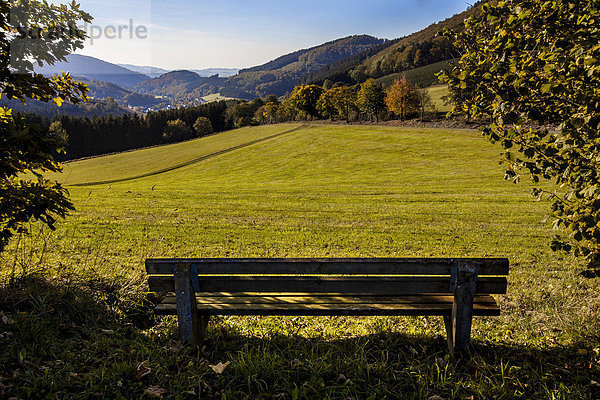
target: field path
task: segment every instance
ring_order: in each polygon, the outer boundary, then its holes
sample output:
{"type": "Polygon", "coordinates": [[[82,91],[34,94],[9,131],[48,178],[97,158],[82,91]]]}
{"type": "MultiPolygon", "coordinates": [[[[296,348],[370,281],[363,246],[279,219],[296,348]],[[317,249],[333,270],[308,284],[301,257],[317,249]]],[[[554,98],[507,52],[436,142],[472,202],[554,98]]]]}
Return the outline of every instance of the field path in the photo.
{"type": "Polygon", "coordinates": [[[116,179],[79,183],[67,185],[67,186],[80,187],[90,186],[104,184],[109,184],[123,182],[157,175],[168,172],[194,164],[237,150],[280,137],[287,134],[292,133],[305,128],[309,125],[304,124],[297,127],[281,132],[265,137],[227,148],[189,160],[185,162],[157,170],[129,177],[116,179]]]}

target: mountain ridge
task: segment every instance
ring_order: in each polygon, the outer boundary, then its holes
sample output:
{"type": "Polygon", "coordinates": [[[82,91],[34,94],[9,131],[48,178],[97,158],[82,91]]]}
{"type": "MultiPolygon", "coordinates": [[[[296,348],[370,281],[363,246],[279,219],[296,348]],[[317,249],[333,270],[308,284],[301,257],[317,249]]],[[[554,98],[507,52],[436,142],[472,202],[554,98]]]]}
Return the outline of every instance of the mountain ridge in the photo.
{"type": "Polygon", "coordinates": [[[284,55],[259,66],[243,69],[236,75],[224,78],[219,76],[201,77],[183,76],[180,71],[179,76],[167,74],[136,85],[135,90],[141,93],[159,96],[178,96],[190,98],[197,98],[214,93],[219,93],[223,96],[250,99],[257,97],[265,97],[270,94],[282,96],[288,93],[302,79],[305,74],[337,61],[351,56],[385,43],[385,40],[366,35],[354,35],[328,42],[323,44],[284,55]]]}
{"type": "Polygon", "coordinates": [[[58,75],[65,71],[69,71],[72,76],[81,76],[115,84],[125,88],[130,89],[141,82],[150,78],[149,76],[136,72],[132,71],[120,66],[94,57],[76,54],[71,54],[66,57],[66,61],[57,62],[53,65],[36,66],[33,70],[38,73],[49,76],[58,75]]]}

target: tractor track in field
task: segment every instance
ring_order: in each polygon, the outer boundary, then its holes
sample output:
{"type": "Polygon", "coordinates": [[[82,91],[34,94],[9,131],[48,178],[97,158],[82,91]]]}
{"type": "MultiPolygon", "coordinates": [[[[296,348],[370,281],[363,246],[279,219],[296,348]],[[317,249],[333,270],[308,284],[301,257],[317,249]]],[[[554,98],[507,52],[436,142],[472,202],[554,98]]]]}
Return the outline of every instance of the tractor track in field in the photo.
{"type": "Polygon", "coordinates": [[[310,125],[304,124],[297,127],[272,135],[218,151],[198,157],[182,163],[150,172],[130,177],[118,179],[98,181],[73,184],[68,184],[65,186],[76,187],[81,187],[124,182],[133,180],[157,175],[179,169],[191,165],[237,150],[251,146],[260,143],[274,139],[287,134],[292,133],[305,128],[310,125]]]}

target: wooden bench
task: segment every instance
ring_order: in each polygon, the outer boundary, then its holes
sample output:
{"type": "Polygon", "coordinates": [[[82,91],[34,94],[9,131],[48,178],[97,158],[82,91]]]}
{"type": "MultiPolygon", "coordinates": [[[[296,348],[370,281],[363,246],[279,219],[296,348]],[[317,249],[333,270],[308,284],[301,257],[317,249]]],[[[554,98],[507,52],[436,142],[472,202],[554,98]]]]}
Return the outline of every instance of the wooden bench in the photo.
{"type": "Polygon", "coordinates": [[[146,264],[150,292],[170,292],[154,310],[161,315],[177,315],[180,338],[195,346],[203,341],[206,327],[211,315],[258,315],[319,316],[382,316],[421,315],[442,316],[445,322],[449,350],[452,354],[465,352],[469,346],[472,316],[496,316],[501,313],[491,294],[506,294],[509,263],[508,259],[450,259],[387,258],[349,259],[147,259],[146,264]]]}

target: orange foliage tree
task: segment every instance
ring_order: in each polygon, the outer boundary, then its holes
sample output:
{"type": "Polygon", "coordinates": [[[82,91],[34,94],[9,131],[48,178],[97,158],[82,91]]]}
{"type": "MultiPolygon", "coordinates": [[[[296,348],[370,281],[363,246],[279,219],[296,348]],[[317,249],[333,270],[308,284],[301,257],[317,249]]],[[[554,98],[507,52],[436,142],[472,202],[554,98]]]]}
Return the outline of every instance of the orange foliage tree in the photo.
{"type": "Polygon", "coordinates": [[[418,111],[420,101],[419,98],[419,94],[416,88],[403,76],[400,80],[395,80],[387,94],[385,100],[385,102],[389,109],[399,116],[402,121],[411,113],[418,111]]]}

